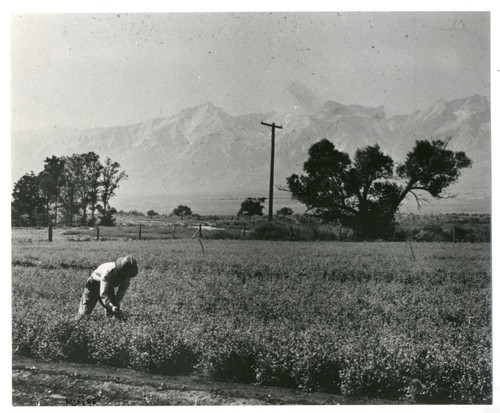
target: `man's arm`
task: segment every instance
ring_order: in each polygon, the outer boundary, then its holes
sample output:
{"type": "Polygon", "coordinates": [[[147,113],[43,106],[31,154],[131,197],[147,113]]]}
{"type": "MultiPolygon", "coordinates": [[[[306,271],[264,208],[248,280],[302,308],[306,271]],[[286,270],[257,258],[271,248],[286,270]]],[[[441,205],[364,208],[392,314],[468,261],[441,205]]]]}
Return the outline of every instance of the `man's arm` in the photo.
{"type": "Polygon", "coordinates": [[[109,288],[112,288],[109,283],[104,276],[101,280],[100,285],[100,297],[102,302],[105,307],[111,310],[113,310],[114,305],[111,301],[111,299],[109,295],[109,288]]]}
{"type": "Polygon", "coordinates": [[[116,305],[119,306],[125,294],[129,287],[130,283],[130,278],[126,278],[119,286],[116,295],[116,305]]]}

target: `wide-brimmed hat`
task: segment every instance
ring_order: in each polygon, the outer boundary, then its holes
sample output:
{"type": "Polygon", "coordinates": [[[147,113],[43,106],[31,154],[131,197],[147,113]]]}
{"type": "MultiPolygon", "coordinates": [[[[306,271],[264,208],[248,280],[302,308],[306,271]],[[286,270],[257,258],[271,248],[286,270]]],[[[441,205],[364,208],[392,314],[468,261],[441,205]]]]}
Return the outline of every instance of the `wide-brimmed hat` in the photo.
{"type": "Polygon", "coordinates": [[[131,255],[126,255],[128,256],[117,258],[115,262],[116,270],[120,273],[124,273],[128,275],[130,277],[134,277],[137,275],[138,271],[137,262],[135,258],[131,255]]]}

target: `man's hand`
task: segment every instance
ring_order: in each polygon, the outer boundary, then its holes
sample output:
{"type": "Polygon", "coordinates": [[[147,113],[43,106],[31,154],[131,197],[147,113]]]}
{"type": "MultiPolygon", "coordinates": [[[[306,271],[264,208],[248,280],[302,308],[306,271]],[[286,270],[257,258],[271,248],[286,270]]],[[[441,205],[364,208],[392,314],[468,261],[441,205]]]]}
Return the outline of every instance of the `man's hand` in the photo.
{"type": "Polygon", "coordinates": [[[111,310],[113,315],[120,315],[121,313],[120,308],[116,306],[112,306],[111,310]]]}

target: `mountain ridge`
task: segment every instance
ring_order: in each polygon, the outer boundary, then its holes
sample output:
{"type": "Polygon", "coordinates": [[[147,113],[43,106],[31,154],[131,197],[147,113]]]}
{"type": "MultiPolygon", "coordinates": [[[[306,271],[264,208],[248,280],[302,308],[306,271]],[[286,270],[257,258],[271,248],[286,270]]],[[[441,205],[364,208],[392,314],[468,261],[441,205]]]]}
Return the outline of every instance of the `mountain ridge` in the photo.
{"type": "MultiPolygon", "coordinates": [[[[45,130],[14,132],[12,136],[12,178],[14,182],[31,169],[38,173],[43,167],[43,160],[48,156],[58,156],[94,151],[103,158],[108,157],[120,163],[129,176],[120,189],[129,196],[166,193],[183,193],[212,192],[223,193],[267,191],[269,178],[270,130],[259,122],[275,123],[284,126],[276,134],[275,184],[283,186],[286,177],[294,173],[300,174],[310,146],[320,139],[329,138],[338,149],[348,152],[352,156],[357,148],[376,143],[397,162],[402,161],[417,139],[445,139],[452,135],[449,147],[454,150],[464,150],[472,159],[474,164],[471,170],[464,171],[463,176],[454,188],[458,194],[472,188],[482,197],[490,197],[490,96],[475,95],[449,101],[440,100],[427,108],[408,115],[386,117],[383,106],[369,107],[358,105],[345,105],[332,101],[324,102],[314,113],[280,114],[273,112],[233,116],[209,102],[185,109],[169,117],[151,119],[130,125],[86,129],[56,128],[45,130]]],[[[313,106],[319,103],[311,100],[313,106]]]]}

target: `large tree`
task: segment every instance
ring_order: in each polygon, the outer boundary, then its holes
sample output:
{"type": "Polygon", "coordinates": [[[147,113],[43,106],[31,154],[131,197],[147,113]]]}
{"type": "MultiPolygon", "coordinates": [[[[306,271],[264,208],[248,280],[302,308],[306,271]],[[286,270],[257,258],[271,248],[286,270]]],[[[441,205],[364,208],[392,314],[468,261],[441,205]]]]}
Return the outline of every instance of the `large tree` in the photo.
{"type": "Polygon", "coordinates": [[[471,160],[462,152],[454,152],[446,148],[446,142],[440,140],[430,141],[417,141],[414,147],[407,155],[404,163],[395,168],[391,157],[381,152],[379,145],[369,146],[357,150],[353,160],[347,154],[336,149],[333,143],[324,139],[310,146],[308,159],[304,165],[305,175],[298,176],[294,174],[287,179],[287,186],[293,198],[303,203],[317,215],[328,221],[337,221],[354,229],[359,238],[387,238],[393,230],[394,217],[404,199],[411,193],[419,203],[421,193],[427,193],[436,199],[445,196],[445,190],[459,178],[461,169],[471,166],[471,160]]]}

